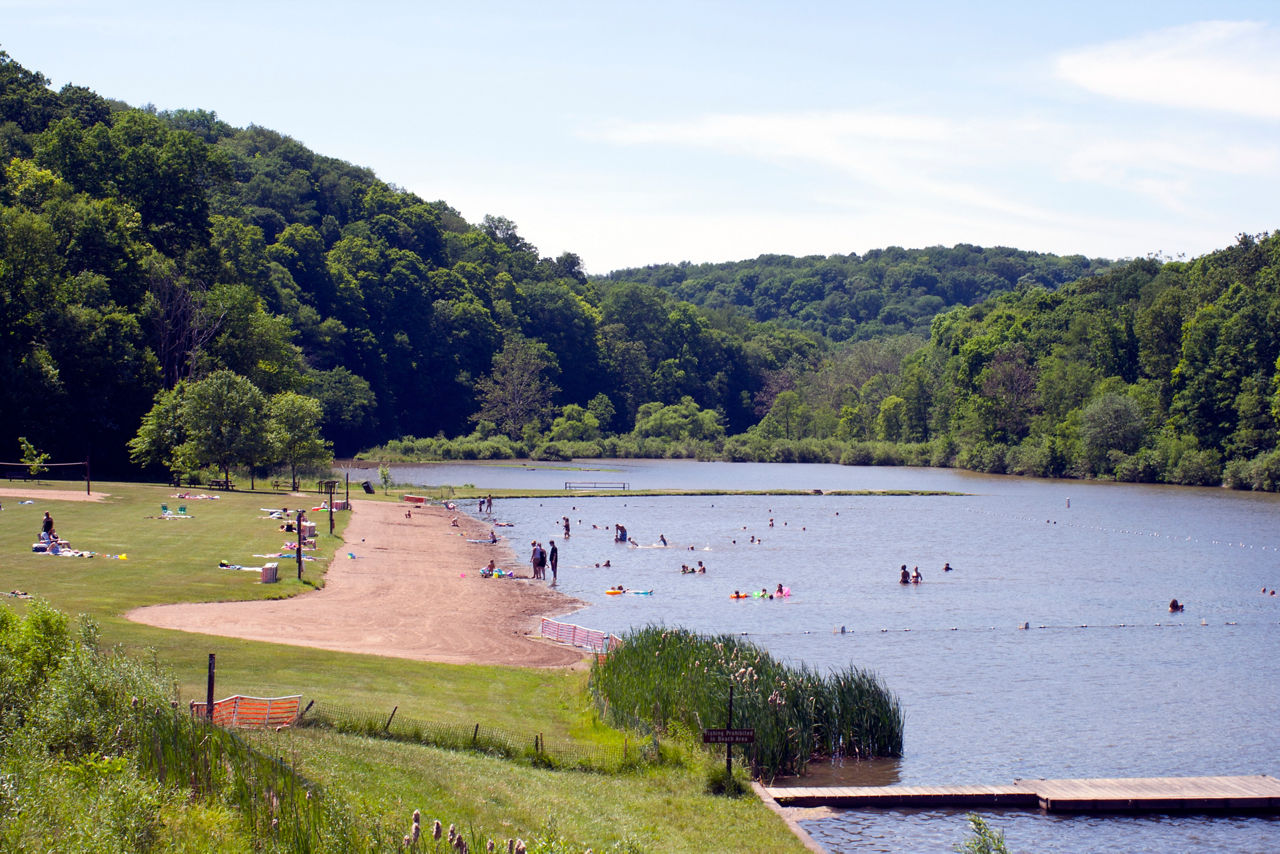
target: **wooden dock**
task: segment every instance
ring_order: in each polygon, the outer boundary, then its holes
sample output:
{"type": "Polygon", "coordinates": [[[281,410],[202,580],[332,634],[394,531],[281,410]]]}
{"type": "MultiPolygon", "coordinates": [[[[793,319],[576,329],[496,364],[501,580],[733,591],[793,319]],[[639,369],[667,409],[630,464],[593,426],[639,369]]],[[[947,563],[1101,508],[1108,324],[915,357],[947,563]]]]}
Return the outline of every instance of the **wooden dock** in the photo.
{"type": "Polygon", "coordinates": [[[1043,780],[1019,780],[1004,786],[786,787],[767,787],[764,791],[781,806],[879,807],[944,808],[1035,808],[1055,812],[1280,812],[1280,779],[1265,775],[1238,776],[1043,780]]]}

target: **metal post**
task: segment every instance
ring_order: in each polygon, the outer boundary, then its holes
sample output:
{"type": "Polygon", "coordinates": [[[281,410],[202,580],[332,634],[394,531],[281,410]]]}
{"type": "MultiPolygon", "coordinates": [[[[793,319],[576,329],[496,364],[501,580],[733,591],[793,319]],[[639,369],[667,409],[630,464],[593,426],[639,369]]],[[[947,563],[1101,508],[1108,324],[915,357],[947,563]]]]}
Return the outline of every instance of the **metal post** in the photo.
{"type": "Polygon", "coordinates": [[[335,526],[334,517],[334,493],[336,485],[336,481],[328,481],[329,488],[328,501],[329,529],[330,535],[333,535],[335,526]]]}
{"type": "Polygon", "coordinates": [[[86,456],[85,467],[86,465],[86,494],[91,496],[91,481],[90,460],[89,456],[86,456]]]}
{"type": "Polygon", "coordinates": [[[297,511],[296,530],[296,552],[297,574],[298,581],[302,579],[303,567],[303,557],[302,553],[303,539],[303,532],[302,525],[304,517],[304,511],[300,509],[297,511]]]}
{"type": "MultiPolygon", "coordinates": [[[[726,770],[727,776],[726,785],[728,785],[728,780],[732,780],[732,744],[726,741],[726,770]]],[[[733,686],[730,685],[728,702],[727,729],[733,729],[733,686]]]]}
{"type": "Polygon", "coordinates": [[[213,719],[215,684],[215,661],[216,657],[214,653],[208,653],[208,660],[206,716],[211,723],[213,719]]]}

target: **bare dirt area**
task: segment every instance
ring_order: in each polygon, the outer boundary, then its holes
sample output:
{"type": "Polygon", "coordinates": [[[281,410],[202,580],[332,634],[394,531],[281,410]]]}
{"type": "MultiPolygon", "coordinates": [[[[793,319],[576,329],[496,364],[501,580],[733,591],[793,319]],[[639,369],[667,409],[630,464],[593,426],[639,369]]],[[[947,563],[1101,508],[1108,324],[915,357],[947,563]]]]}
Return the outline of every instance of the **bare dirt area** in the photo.
{"type": "Polygon", "coordinates": [[[0,487],[0,499],[36,500],[81,501],[100,501],[108,497],[110,493],[95,492],[87,495],[84,489],[58,489],[7,487],[0,487]]]}
{"type": "MultiPolygon", "coordinates": [[[[515,568],[519,565],[505,538],[497,545],[467,542],[488,536],[489,528],[478,521],[439,507],[413,507],[411,519],[405,516],[408,505],[357,499],[341,547],[326,574],[324,589],[284,600],[151,606],[128,612],[131,620],[163,628],[349,652],[441,662],[550,667],[575,665],[583,660],[584,652],[529,636],[538,632],[539,617],[563,615],[585,604],[529,578],[480,578],[480,569],[493,557],[500,567],[515,568]],[[450,525],[456,515],[459,527],[450,525]]],[[[297,572],[294,562],[280,559],[280,573],[297,572]]]]}

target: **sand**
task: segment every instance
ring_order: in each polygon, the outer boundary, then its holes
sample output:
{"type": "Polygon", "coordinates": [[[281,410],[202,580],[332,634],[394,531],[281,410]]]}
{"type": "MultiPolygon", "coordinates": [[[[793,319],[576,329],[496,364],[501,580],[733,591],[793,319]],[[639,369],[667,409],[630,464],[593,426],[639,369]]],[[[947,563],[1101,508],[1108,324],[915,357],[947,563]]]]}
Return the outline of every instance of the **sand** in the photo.
{"type": "Polygon", "coordinates": [[[96,491],[87,495],[84,489],[46,489],[42,488],[26,489],[18,487],[0,487],[0,499],[79,501],[101,501],[110,494],[96,491]]]}
{"type": "MultiPolygon", "coordinates": [[[[341,651],[438,662],[553,667],[581,664],[585,652],[536,638],[541,616],[562,616],[586,604],[548,588],[545,582],[531,580],[531,568],[514,554],[504,537],[498,545],[465,541],[488,537],[489,527],[469,517],[437,507],[414,507],[411,518],[405,518],[406,504],[354,499],[352,517],[344,533],[345,542],[326,573],[324,589],[281,600],[151,606],[130,611],[127,618],[149,625],[192,632],[341,651]],[[479,570],[492,557],[500,567],[516,569],[527,578],[480,578],[479,570]],[[460,527],[449,525],[456,515],[460,527]]],[[[280,558],[280,574],[296,573],[296,562],[280,558]]],[[[304,575],[316,572],[314,563],[304,563],[304,575]]],[[[319,527],[328,522],[319,514],[313,517],[319,527]]],[[[523,543],[513,544],[523,556],[523,543]]]]}

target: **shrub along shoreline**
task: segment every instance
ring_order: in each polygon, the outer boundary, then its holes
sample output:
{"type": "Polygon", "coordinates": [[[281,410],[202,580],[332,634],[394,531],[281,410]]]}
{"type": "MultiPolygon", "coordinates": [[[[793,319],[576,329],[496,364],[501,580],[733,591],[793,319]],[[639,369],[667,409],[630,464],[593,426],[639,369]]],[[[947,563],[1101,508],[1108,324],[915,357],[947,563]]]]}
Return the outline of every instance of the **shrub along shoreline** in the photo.
{"type": "Polygon", "coordinates": [[[899,701],[874,674],[853,666],[824,677],[808,667],[785,666],[756,645],[732,635],[704,636],[683,629],[652,626],[625,635],[621,646],[592,664],[590,689],[609,720],[628,727],[638,720],[663,729],[680,727],[697,736],[705,728],[727,727],[728,700],[733,689],[733,727],[754,729],[755,740],[741,749],[755,776],[770,780],[779,775],[801,775],[811,759],[841,757],[863,758],[902,756],[904,715],[899,701]]]}

